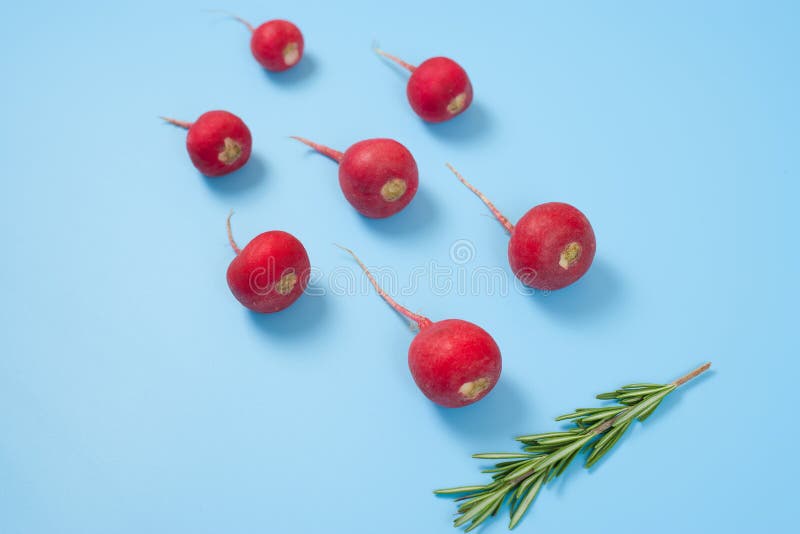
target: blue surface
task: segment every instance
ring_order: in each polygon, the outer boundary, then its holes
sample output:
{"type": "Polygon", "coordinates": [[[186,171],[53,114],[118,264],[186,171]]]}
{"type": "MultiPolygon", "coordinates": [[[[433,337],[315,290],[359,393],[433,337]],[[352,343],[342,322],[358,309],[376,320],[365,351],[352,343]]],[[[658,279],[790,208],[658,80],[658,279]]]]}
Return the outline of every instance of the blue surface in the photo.
{"type": "MultiPolygon", "coordinates": [[[[255,22],[281,16],[296,21],[306,36],[307,55],[297,70],[269,76],[252,60],[243,26],[188,2],[30,2],[17,4],[0,19],[1,172],[0,219],[5,235],[0,272],[0,533],[57,533],[450,532],[454,504],[429,493],[435,487],[484,481],[470,453],[514,448],[513,435],[556,428],[551,418],[578,405],[594,405],[593,394],[632,381],[667,381],[709,359],[715,372],[671,398],[649,422],[636,426],[615,452],[589,473],[577,466],[543,492],[518,532],[610,532],[620,526],[651,533],[789,531],[794,522],[797,358],[797,208],[800,136],[799,9],[796,2],[629,2],[467,5],[414,0],[401,3],[289,2],[236,2],[223,6],[255,22]],[[488,289],[443,291],[424,280],[409,290],[407,279],[416,268],[442,267],[470,278],[481,267],[507,274],[505,234],[485,209],[442,165],[450,160],[514,221],[535,203],[563,199],[587,213],[599,238],[596,263],[580,283],[552,295],[490,295],[488,289]],[[373,267],[394,268],[398,299],[432,318],[462,317],[489,329],[505,355],[502,382],[482,403],[456,411],[436,408],[417,391],[406,368],[406,349],[414,334],[369,290],[348,294],[339,286],[356,276],[354,263],[331,243],[350,245],[373,267]],[[305,297],[283,314],[256,317],[233,300],[224,279],[231,258],[223,221],[233,207],[235,233],[242,244],[265,229],[288,229],[307,245],[323,297],[305,297]],[[351,210],[338,189],[335,165],[287,138],[294,133],[343,149],[361,138],[390,135],[409,146],[422,170],[420,194],[406,211],[387,221],[366,220],[351,210]],[[370,52],[372,41],[414,63],[438,53],[454,57],[467,68],[477,93],[473,108],[452,123],[432,126],[420,122],[405,102],[405,74],[370,52]],[[186,157],[183,131],[158,122],[158,114],[189,120],[215,107],[242,115],[253,131],[255,156],[243,172],[215,181],[198,176],[186,157]]],[[[483,532],[505,532],[506,515],[483,532]]]]}

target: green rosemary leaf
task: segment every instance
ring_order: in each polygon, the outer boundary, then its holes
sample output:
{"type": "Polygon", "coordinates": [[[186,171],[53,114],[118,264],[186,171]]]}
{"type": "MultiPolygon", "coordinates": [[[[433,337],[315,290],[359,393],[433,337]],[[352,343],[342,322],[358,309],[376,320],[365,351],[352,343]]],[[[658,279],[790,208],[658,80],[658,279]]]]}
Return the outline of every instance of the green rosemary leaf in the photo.
{"type": "Polygon", "coordinates": [[[655,389],[646,389],[636,390],[628,392],[622,392],[617,396],[617,400],[629,399],[645,397],[652,394],[657,393],[664,390],[661,388],[657,388],[655,389]]]}
{"type": "Polygon", "coordinates": [[[616,391],[612,392],[609,392],[596,395],[596,398],[602,400],[611,400],[615,399],[617,395],[616,391]]]}
{"type": "Polygon", "coordinates": [[[608,409],[589,416],[583,417],[579,420],[582,424],[598,422],[614,416],[626,408],[616,406],[611,409],[608,409]]]}
{"type": "Polygon", "coordinates": [[[499,459],[526,458],[530,458],[530,454],[518,453],[481,453],[479,454],[474,454],[472,457],[476,459],[499,459]]]}
{"type": "MultiPolygon", "coordinates": [[[[454,520],[454,526],[459,527],[469,522],[480,515],[493,504],[492,499],[487,497],[468,510],[459,517],[454,520]]],[[[491,493],[492,497],[496,497],[497,496],[491,493]]]]}
{"type": "Polygon", "coordinates": [[[568,436],[560,437],[544,438],[538,441],[538,445],[549,446],[560,445],[570,443],[574,441],[581,436],[578,434],[572,434],[568,436]]]}
{"type": "Polygon", "coordinates": [[[538,493],[544,480],[544,477],[538,477],[522,499],[520,501],[517,507],[512,512],[508,529],[513,529],[518,524],[533,501],[538,493]]]}
{"type": "Polygon", "coordinates": [[[553,432],[537,434],[522,436],[515,438],[517,441],[526,442],[538,441],[540,439],[552,437],[561,437],[566,436],[572,434],[572,432],[561,431],[559,432],[553,432]]]}
{"type": "Polygon", "coordinates": [[[633,389],[648,388],[663,387],[663,385],[661,384],[641,383],[637,383],[635,384],[631,384],[623,386],[622,387],[621,389],[626,389],[624,390],[633,389]]]}
{"type": "Polygon", "coordinates": [[[621,426],[614,427],[598,441],[594,444],[592,452],[589,456],[584,464],[586,468],[589,468],[602,458],[616,443],[626,431],[631,423],[630,421],[621,426]]]}
{"type": "Polygon", "coordinates": [[[490,491],[473,497],[469,500],[465,502],[459,507],[458,512],[463,514],[478,505],[485,502],[486,500],[491,498],[495,493],[494,491],[490,491]]]}
{"type": "Polygon", "coordinates": [[[661,403],[660,399],[659,402],[654,403],[651,407],[644,411],[639,415],[638,415],[637,419],[641,422],[645,421],[656,409],[661,403]]]}
{"type": "Polygon", "coordinates": [[[555,466],[554,470],[551,476],[554,478],[560,476],[564,471],[571,463],[574,459],[579,453],[581,449],[576,449],[573,453],[561,460],[557,466],[555,466]]]}
{"type": "Polygon", "coordinates": [[[512,471],[505,475],[504,480],[513,480],[528,474],[537,468],[538,464],[547,456],[541,456],[531,460],[523,463],[516,469],[512,471]]]}
{"type": "Polygon", "coordinates": [[[434,490],[433,493],[437,495],[452,495],[464,493],[468,493],[477,491],[482,490],[486,486],[464,486],[451,488],[441,489],[434,490]]]}
{"type": "Polygon", "coordinates": [[[520,483],[517,488],[514,492],[513,497],[517,500],[522,497],[526,490],[534,483],[535,483],[538,477],[530,476],[520,483]]]}

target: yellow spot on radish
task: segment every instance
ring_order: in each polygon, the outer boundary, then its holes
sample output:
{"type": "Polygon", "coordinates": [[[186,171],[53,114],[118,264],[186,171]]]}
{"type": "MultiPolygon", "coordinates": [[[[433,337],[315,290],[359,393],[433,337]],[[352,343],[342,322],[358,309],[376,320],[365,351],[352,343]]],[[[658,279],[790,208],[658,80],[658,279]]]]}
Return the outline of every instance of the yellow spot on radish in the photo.
{"type": "Polygon", "coordinates": [[[579,243],[575,242],[571,242],[562,250],[559,261],[559,266],[566,270],[573,266],[579,259],[581,255],[582,249],[579,243]]]}
{"type": "Polygon", "coordinates": [[[460,93],[449,102],[447,106],[447,110],[450,114],[454,115],[458,113],[463,110],[466,102],[467,97],[466,93],[460,93]]]}
{"type": "Polygon", "coordinates": [[[488,378],[482,377],[473,381],[467,382],[461,385],[459,389],[459,394],[468,401],[476,398],[489,387],[490,383],[488,378]]]}
{"type": "Polygon", "coordinates": [[[300,58],[299,48],[298,43],[294,42],[289,42],[284,48],[282,53],[283,55],[284,62],[287,66],[291,66],[298,62],[300,58]]]}
{"type": "Polygon", "coordinates": [[[224,149],[218,153],[218,160],[227,165],[231,165],[241,156],[242,148],[240,144],[230,138],[224,138],[224,149]]]}
{"type": "Polygon", "coordinates": [[[297,282],[297,276],[293,271],[282,276],[275,286],[277,292],[282,295],[288,295],[293,289],[297,282]]]}
{"type": "Polygon", "coordinates": [[[380,193],[383,199],[388,202],[394,202],[398,200],[403,196],[407,189],[407,184],[405,180],[398,178],[394,178],[387,181],[382,187],[380,193]]]}

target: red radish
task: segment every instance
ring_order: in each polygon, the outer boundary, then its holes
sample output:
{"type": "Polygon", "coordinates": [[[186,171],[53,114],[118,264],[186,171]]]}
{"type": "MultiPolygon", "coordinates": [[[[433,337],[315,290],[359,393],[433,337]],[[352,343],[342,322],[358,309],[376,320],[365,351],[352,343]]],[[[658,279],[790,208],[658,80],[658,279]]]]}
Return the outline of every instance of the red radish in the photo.
{"type": "Polygon", "coordinates": [[[594,231],[585,215],[572,205],[559,202],[551,202],[534,206],[514,225],[476,188],[464,179],[451,164],[446,165],[462,183],[481,199],[510,234],[508,253],[509,262],[513,272],[524,284],[537,289],[546,290],[554,290],[563,288],[575,282],[585,274],[591,265],[595,254],[596,244],[594,231]]]}
{"type": "Polygon", "coordinates": [[[242,167],[248,160],[251,154],[252,142],[250,131],[243,121],[235,115],[226,111],[217,110],[204,113],[193,123],[165,117],[160,117],[167,122],[188,130],[186,145],[191,160],[194,165],[203,175],[211,177],[218,177],[235,171],[242,167]]]}
{"type": "Polygon", "coordinates": [[[376,48],[376,52],[410,71],[411,75],[407,85],[407,97],[412,108],[424,121],[435,123],[441,122],[451,119],[466,110],[471,104],[473,97],[473,89],[466,72],[457,62],[445,57],[436,57],[428,59],[416,67],[396,57],[376,48]]]}
{"type": "Polygon", "coordinates": [[[255,28],[247,21],[239,17],[233,17],[246,26],[251,32],[251,40],[250,45],[253,56],[267,71],[278,72],[285,71],[298,63],[302,57],[304,48],[304,40],[302,34],[296,25],[289,21],[277,19],[268,21],[255,28]]]}
{"type": "Polygon", "coordinates": [[[310,262],[306,251],[301,242],[291,234],[281,231],[268,231],[257,236],[242,249],[238,247],[233,237],[230,222],[233,212],[227,218],[227,231],[230,244],[236,254],[227,271],[227,281],[231,291],[238,301],[250,310],[260,313],[272,313],[285,309],[297,300],[307,287],[310,274],[310,262]]]}
{"type": "Polygon", "coordinates": [[[400,305],[383,290],[361,260],[349,249],[341,247],[352,256],[362,269],[377,292],[394,310],[418,325],[419,331],[409,347],[408,356],[409,367],[413,378],[420,390],[432,401],[444,407],[462,407],[478,401],[487,395],[500,378],[502,363],[500,351],[495,341],[487,332],[475,324],[457,319],[450,319],[434,322],[424,316],[414,313],[400,305]]]}
{"type": "Polygon", "coordinates": [[[418,188],[418,169],[412,154],[401,144],[394,140],[381,138],[364,140],[354,144],[343,153],[300,137],[292,136],[297,140],[339,163],[339,178],[340,186],[346,198],[357,211],[369,218],[385,218],[397,213],[410,203],[418,188]]]}

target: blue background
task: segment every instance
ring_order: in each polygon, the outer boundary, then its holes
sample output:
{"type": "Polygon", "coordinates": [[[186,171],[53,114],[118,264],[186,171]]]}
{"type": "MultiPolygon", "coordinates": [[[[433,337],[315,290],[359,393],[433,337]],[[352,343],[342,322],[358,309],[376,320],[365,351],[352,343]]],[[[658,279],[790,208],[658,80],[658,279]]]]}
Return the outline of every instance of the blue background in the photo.
{"type": "MultiPolygon", "coordinates": [[[[551,418],[577,406],[594,405],[593,395],[631,381],[667,381],[709,359],[715,372],[675,395],[645,425],[636,425],[613,454],[588,473],[577,464],[542,493],[518,532],[609,532],[619,526],[654,533],[788,531],[794,522],[797,354],[797,237],[800,11],[796,2],[634,2],[410,2],[235,2],[208,6],[185,2],[23,2],[6,9],[0,23],[0,129],[2,256],[0,271],[0,533],[450,532],[454,504],[431,495],[432,488],[483,481],[471,453],[515,448],[514,435],[556,428],[551,418]],[[282,314],[256,317],[232,299],[224,279],[232,256],[225,237],[224,217],[235,208],[234,230],[241,244],[266,229],[288,229],[306,244],[313,265],[326,274],[355,266],[332,242],[351,245],[370,266],[395,268],[401,278],[428,261],[455,268],[449,249],[457,240],[469,240],[476,254],[464,268],[506,267],[507,236],[486,210],[442,165],[450,160],[514,221],[539,201],[566,200],[586,212],[599,238],[596,263],[580,283],[551,295],[439,294],[427,283],[400,300],[435,319],[463,317],[489,329],[504,353],[504,377],[488,398],[463,410],[438,409],[419,393],[408,374],[405,352],[414,334],[373,292],[302,299],[282,314]],[[363,137],[390,136],[409,146],[421,168],[421,191],[407,210],[387,221],[366,220],[353,211],[338,191],[335,165],[286,137],[294,133],[343,149],[363,137]],[[469,72],[477,97],[471,109],[450,124],[425,125],[405,101],[405,74],[371,53],[372,40],[414,64],[438,53],[456,58],[469,72]],[[243,171],[219,180],[201,178],[187,160],[183,131],[159,122],[158,114],[189,120],[216,107],[241,115],[254,133],[254,158],[243,171]],[[244,27],[204,7],[224,7],[256,23],[279,16],[294,20],[305,34],[307,55],[295,70],[269,75],[252,60],[244,27]]],[[[506,511],[484,531],[505,532],[506,511]]],[[[330,291],[327,276],[316,287],[330,291]]]]}

